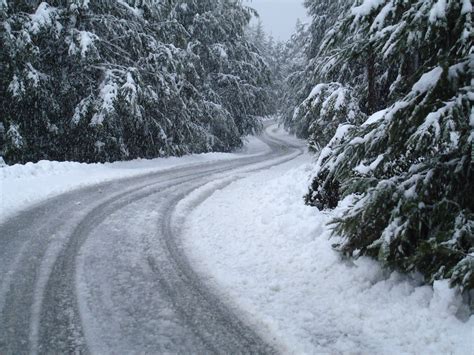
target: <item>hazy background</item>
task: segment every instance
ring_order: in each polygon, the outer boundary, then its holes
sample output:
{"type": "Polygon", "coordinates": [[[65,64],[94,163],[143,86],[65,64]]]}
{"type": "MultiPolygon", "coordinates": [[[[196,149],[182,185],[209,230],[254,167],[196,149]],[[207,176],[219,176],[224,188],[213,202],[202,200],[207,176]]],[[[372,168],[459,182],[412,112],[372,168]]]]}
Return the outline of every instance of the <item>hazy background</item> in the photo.
{"type": "Polygon", "coordinates": [[[309,19],[303,4],[303,0],[244,0],[244,4],[254,8],[258,11],[264,28],[267,33],[273,35],[274,38],[280,40],[288,40],[295,29],[295,25],[298,18],[305,22],[309,19]]]}

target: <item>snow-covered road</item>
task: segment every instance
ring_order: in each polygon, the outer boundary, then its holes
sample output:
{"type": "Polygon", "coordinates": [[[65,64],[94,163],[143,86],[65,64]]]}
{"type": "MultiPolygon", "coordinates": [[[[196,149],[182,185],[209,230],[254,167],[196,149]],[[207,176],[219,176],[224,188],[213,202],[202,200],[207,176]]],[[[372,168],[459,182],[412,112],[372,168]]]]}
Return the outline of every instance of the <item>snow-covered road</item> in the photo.
{"type": "MultiPolygon", "coordinates": [[[[411,354],[415,355],[474,354],[474,318],[457,290],[449,287],[449,280],[436,281],[433,286],[426,285],[418,275],[405,275],[382,268],[379,262],[367,257],[353,259],[345,258],[331,247],[339,239],[332,237],[329,222],[351,204],[350,196],[342,201],[335,210],[323,211],[303,204],[303,196],[307,192],[314,163],[308,153],[286,163],[247,176],[217,191],[186,215],[182,244],[193,268],[224,302],[238,310],[263,338],[283,354],[380,355],[411,354]]],[[[189,211],[188,206],[207,190],[204,186],[180,202],[178,210],[189,211]]]]}
{"type": "Polygon", "coordinates": [[[251,353],[326,354],[471,354],[474,317],[467,312],[458,292],[448,287],[447,281],[437,281],[434,286],[423,285],[418,279],[383,270],[378,263],[368,258],[348,261],[332,249],[328,222],[350,204],[350,197],[341,202],[336,211],[319,211],[303,204],[302,197],[307,190],[311,168],[311,156],[303,153],[304,143],[270,126],[259,140],[251,137],[241,152],[231,154],[215,153],[176,158],[132,161],[109,164],[88,164],[45,162],[0,168],[0,354],[37,353],[251,353]]]}
{"type": "Polygon", "coordinates": [[[268,145],[262,152],[227,160],[188,165],[126,179],[114,180],[65,193],[7,218],[0,227],[0,353],[68,353],[75,352],[110,353],[237,353],[247,352],[272,353],[273,349],[205,286],[190,266],[178,242],[185,213],[182,206],[176,211],[177,204],[205,184],[207,191],[192,203],[198,204],[214,191],[245,175],[290,161],[303,153],[303,147],[296,142],[275,137],[268,130],[261,139],[268,145]]]}

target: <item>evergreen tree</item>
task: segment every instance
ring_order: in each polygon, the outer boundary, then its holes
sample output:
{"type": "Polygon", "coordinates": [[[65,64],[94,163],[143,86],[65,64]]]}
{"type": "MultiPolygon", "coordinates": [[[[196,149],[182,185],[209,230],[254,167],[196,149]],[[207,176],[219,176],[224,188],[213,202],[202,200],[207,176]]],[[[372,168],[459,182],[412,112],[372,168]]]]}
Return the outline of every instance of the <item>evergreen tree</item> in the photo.
{"type": "Polygon", "coordinates": [[[297,106],[306,99],[312,88],[316,83],[311,77],[306,75],[308,73],[307,69],[309,60],[306,53],[310,42],[311,36],[307,26],[298,21],[295,32],[282,50],[282,62],[286,64],[282,69],[284,78],[283,85],[285,89],[282,102],[281,115],[281,121],[286,129],[295,134],[301,138],[307,138],[307,131],[301,127],[298,121],[294,120],[294,114],[297,106]]]}
{"type": "Polygon", "coordinates": [[[84,0],[39,2],[23,0],[1,5],[1,16],[1,116],[5,133],[3,153],[8,163],[35,161],[42,159],[92,161],[109,161],[139,157],[152,157],[218,150],[228,151],[241,145],[241,136],[261,129],[259,117],[267,112],[268,98],[265,88],[269,79],[267,67],[259,53],[245,38],[244,30],[250,19],[250,13],[239,2],[228,0],[198,1],[113,0],[91,1],[84,0]]]}
{"type": "MultiPolygon", "coordinates": [[[[321,51],[320,47],[324,44],[323,40],[326,33],[334,30],[333,26],[337,19],[343,14],[348,4],[348,0],[329,1],[325,0],[308,0],[304,2],[312,21],[309,27],[298,23],[296,32],[289,45],[289,58],[298,58],[288,72],[286,82],[286,92],[282,114],[282,121],[285,127],[299,137],[304,138],[312,137],[312,142],[318,141],[317,145],[324,145],[334,133],[338,124],[347,120],[346,109],[349,114],[349,121],[354,122],[357,118],[353,115],[355,107],[353,100],[352,86],[344,81],[344,68],[339,67],[335,68],[334,54],[342,49],[342,45],[332,48],[331,52],[321,51]],[[320,137],[318,128],[323,122],[327,122],[326,114],[330,115],[332,120],[331,129],[326,129],[320,137]],[[328,107],[337,103],[330,100],[336,96],[340,98],[335,109],[328,107]],[[320,83],[332,83],[321,90],[320,83]],[[323,112],[319,111],[327,99],[323,112]],[[344,95],[338,94],[344,91],[344,95]]],[[[346,63],[346,68],[352,66],[346,63]]]]}
{"type": "Polygon", "coordinates": [[[268,74],[270,79],[266,84],[265,90],[268,97],[267,102],[267,113],[271,115],[277,115],[279,112],[281,104],[281,98],[285,92],[283,83],[284,79],[284,67],[286,59],[282,57],[283,48],[284,44],[281,42],[276,42],[272,36],[267,35],[264,31],[261,20],[254,25],[250,25],[247,30],[247,36],[249,40],[261,54],[266,66],[268,67],[268,74]]]}
{"type": "Polygon", "coordinates": [[[334,55],[329,70],[339,66],[353,58],[366,63],[365,77],[361,81],[357,71],[347,71],[348,81],[366,88],[358,94],[359,107],[368,114],[383,106],[361,124],[353,122],[339,126],[335,135],[319,155],[312,185],[306,201],[321,208],[334,207],[339,197],[354,194],[353,204],[335,224],[334,233],[343,237],[338,249],[351,256],[368,255],[376,258],[386,265],[405,272],[420,271],[430,283],[436,279],[450,278],[453,285],[460,285],[464,291],[474,288],[474,183],[472,153],[474,126],[472,115],[472,70],[474,63],[472,51],[472,6],[470,1],[421,0],[403,1],[394,0],[372,1],[358,1],[341,20],[325,36],[322,55],[334,55]]]}

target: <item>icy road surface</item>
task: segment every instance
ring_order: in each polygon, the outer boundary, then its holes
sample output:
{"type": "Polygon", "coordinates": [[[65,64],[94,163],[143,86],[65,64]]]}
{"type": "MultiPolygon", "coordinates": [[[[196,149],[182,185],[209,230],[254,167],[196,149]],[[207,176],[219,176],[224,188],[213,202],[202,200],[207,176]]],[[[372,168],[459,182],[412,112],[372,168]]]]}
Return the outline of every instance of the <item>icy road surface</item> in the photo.
{"type": "Polygon", "coordinates": [[[271,149],[239,159],[202,163],[96,185],[69,192],[43,202],[4,221],[0,228],[0,354],[41,353],[240,353],[270,353],[274,352],[247,323],[243,317],[227,307],[208,289],[191,268],[179,245],[180,229],[183,221],[175,216],[176,205],[192,192],[213,181],[215,191],[228,183],[250,173],[288,162],[304,153],[301,144],[272,135],[272,125],[261,138],[271,149]]]}

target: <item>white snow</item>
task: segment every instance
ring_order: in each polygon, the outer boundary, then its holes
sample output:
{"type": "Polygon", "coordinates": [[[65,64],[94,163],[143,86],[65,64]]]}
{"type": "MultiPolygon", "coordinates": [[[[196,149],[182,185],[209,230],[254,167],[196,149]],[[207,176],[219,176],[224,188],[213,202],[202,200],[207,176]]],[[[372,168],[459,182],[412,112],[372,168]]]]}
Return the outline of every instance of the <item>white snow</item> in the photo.
{"type": "Polygon", "coordinates": [[[375,160],[368,165],[366,165],[363,163],[360,164],[354,168],[354,172],[355,171],[363,175],[365,175],[371,172],[376,169],[382,160],[383,160],[384,156],[383,154],[380,154],[375,160]]]}
{"type": "Polygon", "coordinates": [[[247,142],[242,151],[238,153],[214,153],[198,154],[181,157],[160,158],[149,160],[142,159],[125,162],[98,164],[88,164],[72,162],[41,161],[37,163],[18,164],[10,166],[0,166],[0,222],[35,203],[74,189],[120,178],[135,176],[180,166],[223,160],[236,159],[253,155],[263,154],[268,151],[269,147],[255,137],[248,137],[247,142]]]}
{"type": "Polygon", "coordinates": [[[74,124],[78,124],[82,118],[83,117],[87,114],[88,107],[91,102],[91,97],[89,96],[80,101],[80,103],[75,107],[75,111],[71,121],[74,124]]]}
{"type": "Polygon", "coordinates": [[[354,7],[350,8],[353,15],[357,17],[361,17],[369,15],[372,11],[376,9],[380,6],[386,1],[383,0],[364,0],[361,5],[354,7]]]}
{"type": "Polygon", "coordinates": [[[28,63],[26,64],[27,68],[25,69],[26,73],[26,78],[29,79],[33,87],[38,87],[40,80],[40,78],[44,77],[44,74],[42,74],[34,68],[31,64],[32,63],[28,63]]]}
{"type": "Polygon", "coordinates": [[[129,104],[133,104],[136,100],[137,94],[137,88],[135,80],[133,78],[132,74],[129,72],[127,72],[126,82],[122,85],[121,90],[125,92],[125,97],[127,101],[129,104]]]}
{"type": "Polygon", "coordinates": [[[135,16],[140,17],[142,16],[143,12],[140,8],[131,6],[126,2],[128,1],[121,0],[117,0],[117,4],[118,3],[124,7],[129,11],[135,15],[135,16]]]}
{"type": "Polygon", "coordinates": [[[9,92],[11,93],[13,97],[17,97],[18,96],[22,93],[24,92],[24,88],[23,84],[19,79],[16,74],[13,77],[13,78],[8,87],[9,92]]]}
{"type": "Polygon", "coordinates": [[[347,91],[348,90],[343,87],[339,87],[333,90],[326,100],[323,102],[321,110],[321,115],[327,114],[326,113],[326,111],[330,109],[331,105],[335,111],[340,110],[342,106],[343,107],[345,106],[344,104],[347,92],[347,91]]]}
{"type": "Polygon", "coordinates": [[[370,125],[379,121],[383,118],[387,111],[387,109],[384,109],[377,112],[376,112],[370,116],[368,118],[362,125],[362,126],[366,126],[370,125]]]}
{"type": "Polygon", "coordinates": [[[87,52],[89,48],[98,37],[94,34],[90,32],[86,31],[79,31],[79,38],[80,38],[79,42],[81,49],[81,57],[85,57],[87,52]]]}
{"type": "Polygon", "coordinates": [[[23,143],[23,138],[19,132],[19,128],[18,125],[13,123],[14,124],[10,124],[10,126],[7,132],[7,137],[11,140],[14,147],[19,148],[23,146],[24,142],[23,143]]]}
{"type": "MultiPolygon", "coordinates": [[[[350,90],[339,83],[335,82],[330,83],[316,84],[308,96],[294,111],[293,119],[296,119],[299,114],[300,108],[310,105],[315,108],[317,105],[321,105],[320,116],[328,115],[332,111],[336,112],[345,109],[349,109],[351,105],[350,96],[350,90]]],[[[346,117],[350,119],[354,112],[349,112],[346,117]]],[[[336,119],[336,116],[331,119],[336,119]]]]}
{"type": "Polygon", "coordinates": [[[382,8],[382,9],[376,17],[371,26],[371,31],[375,31],[380,30],[383,28],[385,21],[386,18],[390,12],[394,10],[393,3],[389,2],[382,8]]]}
{"type": "Polygon", "coordinates": [[[227,50],[225,46],[221,44],[214,44],[212,47],[212,48],[220,57],[224,59],[228,58],[227,50]]]}
{"type": "Polygon", "coordinates": [[[438,21],[446,18],[446,0],[438,0],[433,6],[430,11],[429,17],[429,21],[430,23],[434,23],[438,22],[438,21]]]}
{"type": "Polygon", "coordinates": [[[426,117],[424,121],[417,129],[415,135],[420,136],[428,133],[432,127],[433,133],[436,138],[440,136],[441,130],[440,119],[448,114],[455,106],[455,102],[451,101],[444,104],[446,105],[433,112],[430,112],[426,117]]]}
{"type": "Polygon", "coordinates": [[[463,0],[463,7],[462,5],[461,15],[469,14],[472,13],[473,9],[472,5],[471,0],[463,0]]]}
{"type": "Polygon", "coordinates": [[[354,125],[344,124],[343,125],[339,125],[337,129],[335,134],[331,140],[331,141],[340,142],[346,135],[353,126],[354,125]]]}
{"type": "MultiPolygon", "coordinates": [[[[301,354],[472,354],[474,318],[467,315],[458,292],[449,288],[446,281],[438,281],[432,286],[421,286],[416,279],[384,271],[377,262],[365,257],[354,260],[345,260],[330,247],[337,239],[329,239],[330,231],[326,223],[352,203],[350,197],[345,199],[334,212],[322,212],[303,204],[302,197],[306,192],[313,167],[310,156],[306,154],[295,160],[262,172],[249,174],[243,171],[216,182],[222,187],[189,214],[184,230],[182,243],[194,267],[225,301],[260,331],[262,336],[284,353],[301,354]]],[[[42,200],[79,187],[181,166],[228,159],[235,159],[268,152],[268,147],[256,138],[249,138],[243,152],[231,154],[216,153],[105,164],[89,164],[43,161],[38,163],[0,167],[0,222],[18,211],[42,200]]],[[[188,196],[181,205],[181,212],[190,213],[185,208],[218,186],[214,181],[188,196]]],[[[341,139],[352,126],[346,125],[338,129],[337,139],[341,139]]],[[[271,134],[278,137],[283,135],[282,130],[273,128],[271,134]]]]}
{"type": "Polygon", "coordinates": [[[52,18],[58,9],[51,7],[47,2],[41,2],[38,7],[34,14],[30,15],[31,22],[30,29],[33,34],[38,33],[42,27],[52,25],[52,18]]]}
{"type": "Polygon", "coordinates": [[[413,85],[413,91],[421,93],[424,93],[428,91],[436,85],[443,71],[443,70],[440,66],[436,67],[430,71],[422,75],[420,79],[413,85]]]}
{"type": "Polygon", "coordinates": [[[330,232],[326,223],[350,204],[350,198],[343,201],[335,212],[321,212],[303,204],[302,197],[307,191],[309,175],[312,169],[308,155],[295,161],[236,181],[214,193],[190,214],[183,233],[183,245],[194,267],[215,291],[261,332],[262,336],[271,341],[284,353],[301,354],[472,354],[474,318],[464,314],[463,320],[455,316],[464,313],[460,298],[456,290],[449,289],[446,281],[439,281],[432,286],[423,286],[415,279],[382,270],[378,263],[364,256],[356,260],[345,260],[330,247],[335,240],[329,238],[330,232]]]}
{"type": "Polygon", "coordinates": [[[309,100],[320,94],[322,90],[326,87],[326,84],[317,84],[312,90],[308,96],[305,101],[309,100]]]}
{"type": "Polygon", "coordinates": [[[114,80],[113,75],[111,71],[107,71],[105,76],[106,78],[101,85],[99,96],[102,102],[101,111],[95,113],[91,120],[91,126],[101,125],[107,114],[114,110],[114,103],[116,99],[118,92],[118,85],[114,80]]]}

